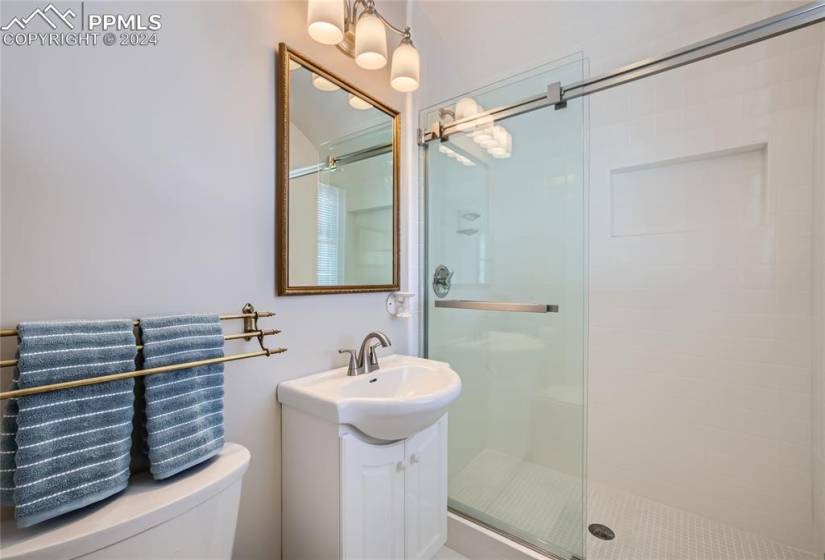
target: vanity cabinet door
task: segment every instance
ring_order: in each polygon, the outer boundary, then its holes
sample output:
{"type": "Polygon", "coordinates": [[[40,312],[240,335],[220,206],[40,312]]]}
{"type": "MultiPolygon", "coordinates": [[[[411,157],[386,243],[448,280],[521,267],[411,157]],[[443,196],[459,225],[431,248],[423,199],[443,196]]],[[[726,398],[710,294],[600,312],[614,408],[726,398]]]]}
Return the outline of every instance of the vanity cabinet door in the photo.
{"type": "Polygon", "coordinates": [[[341,437],[342,457],[342,501],[341,505],[342,557],[346,560],[402,560],[404,556],[404,441],[383,445],[375,445],[362,441],[352,434],[345,434],[341,437]]]}
{"type": "Polygon", "coordinates": [[[405,491],[405,516],[406,556],[407,560],[420,559],[430,559],[447,541],[447,418],[446,413],[438,422],[407,440],[405,451],[407,465],[405,491]]]}

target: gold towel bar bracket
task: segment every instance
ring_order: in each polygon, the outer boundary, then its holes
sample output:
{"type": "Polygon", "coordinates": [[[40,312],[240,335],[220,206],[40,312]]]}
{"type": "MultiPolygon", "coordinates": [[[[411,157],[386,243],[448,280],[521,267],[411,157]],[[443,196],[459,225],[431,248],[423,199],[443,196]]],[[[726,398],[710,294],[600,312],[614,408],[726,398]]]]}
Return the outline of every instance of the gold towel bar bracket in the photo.
{"type": "MultiPolygon", "coordinates": [[[[253,352],[237,354],[216,358],[187,362],[152,368],[140,369],[127,372],[110,374],[64,382],[0,392],[0,401],[8,399],[102,383],[125,379],[142,377],[197,367],[234,361],[261,356],[269,356],[286,352],[286,348],[268,348],[264,342],[264,337],[278,334],[282,331],[276,329],[264,330],[258,327],[259,318],[273,317],[274,313],[256,311],[253,305],[247,302],[240,314],[226,315],[220,316],[220,320],[243,320],[243,332],[225,335],[223,339],[228,341],[241,339],[249,341],[255,338],[258,342],[262,350],[253,352]]],[[[0,336],[14,336],[18,334],[16,329],[1,329],[0,336]]],[[[9,367],[17,365],[17,360],[0,360],[0,367],[9,367]]],[[[142,345],[136,343],[137,351],[142,350],[142,345]]],[[[139,326],[139,321],[133,321],[135,327],[139,326]]]]}
{"type": "MultiPolygon", "coordinates": [[[[256,337],[262,350],[266,353],[267,358],[271,355],[271,350],[264,345],[264,333],[258,328],[258,319],[263,315],[256,311],[254,307],[251,303],[246,303],[242,309],[244,316],[243,322],[244,332],[256,337]]],[[[244,340],[250,341],[253,336],[247,336],[244,340]]]]}

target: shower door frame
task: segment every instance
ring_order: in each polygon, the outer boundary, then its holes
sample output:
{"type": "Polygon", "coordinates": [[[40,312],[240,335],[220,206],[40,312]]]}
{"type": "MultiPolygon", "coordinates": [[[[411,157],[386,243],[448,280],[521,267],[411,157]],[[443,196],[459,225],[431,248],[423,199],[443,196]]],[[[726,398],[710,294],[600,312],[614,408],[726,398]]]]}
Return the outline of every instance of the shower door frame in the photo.
{"type": "MultiPolygon", "coordinates": [[[[574,554],[568,557],[561,556],[473,516],[448,505],[448,512],[490,531],[504,538],[553,560],[585,560],[574,554]]],[[[428,210],[429,182],[428,143],[422,143],[420,153],[420,168],[423,172],[421,184],[420,207],[423,211],[423,217],[419,234],[424,236],[422,258],[424,263],[429,263],[429,214],[428,210]]],[[[421,289],[424,296],[422,300],[421,326],[419,331],[420,349],[422,357],[429,357],[429,340],[427,334],[429,330],[429,316],[428,309],[432,296],[429,289],[427,270],[426,266],[422,268],[421,289]]],[[[584,207],[588,208],[589,172],[589,162],[585,152],[583,171],[584,207]]],[[[588,364],[587,337],[585,337],[583,361],[584,388],[587,387],[588,364]]],[[[584,282],[586,287],[589,283],[588,267],[589,257],[589,244],[585,244],[583,258],[585,263],[584,282]]],[[[582,512],[584,524],[586,524],[587,493],[586,476],[583,475],[583,493],[582,512]]],[[[583,444],[583,463],[586,475],[587,455],[586,439],[583,444]]],[[[587,325],[586,319],[589,313],[588,299],[584,297],[585,328],[587,325]]],[[[589,132],[586,126],[583,131],[585,147],[589,141],[589,132]]],[[[586,438],[587,432],[587,413],[583,417],[583,433],[586,438]]],[[[589,228],[589,216],[585,211],[584,226],[586,232],[589,228]]],[[[585,388],[584,395],[584,411],[587,406],[587,392],[585,388]]],[[[586,527],[583,527],[583,542],[586,542],[586,527]]],[[[422,109],[422,113],[433,108],[422,109]]],[[[586,552],[586,547],[583,543],[583,551],[586,552]]]]}
{"type": "MultiPolygon", "coordinates": [[[[582,310],[582,410],[581,426],[583,439],[581,453],[582,469],[581,508],[582,556],[586,558],[587,484],[587,424],[588,328],[589,302],[587,296],[589,289],[589,181],[589,103],[584,99],[582,110],[581,148],[582,198],[583,215],[582,278],[583,305],[582,310]]],[[[423,240],[420,256],[424,265],[421,269],[420,287],[423,293],[421,319],[419,331],[419,349],[423,357],[429,357],[430,353],[428,332],[430,328],[429,306],[431,302],[444,301],[433,297],[430,284],[432,280],[428,266],[430,257],[429,220],[430,171],[429,152],[431,140],[448,141],[447,137],[436,136],[428,137],[419,128],[418,133],[420,179],[419,208],[422,213],[419,234],[423,240]]],[[[463,512],[448,504],[448,512],[547,558],[555,560],[585,560],[575,553],[568,551],[553,543],[538,539],[544,547],[496,526],[467,512],[463,512]],[[565,556],[558,553],[564,550],[565,556]]],[[[487,91],[508,86],[520,77],[526,77],[533,73],[576,63],[581,64],[582,78],[589,75],[589,60],[579,51],[527,70],[500,79],[478,89],[487,91]]],[[[551,304],[509,304],[513,309],[485,309],[489,310],[537,313],[557,313],[560,306],[551,304]]],[[[445,107],[449,99],[419,110],[419,117],[445,107]]],[[[553,108],[548,103],[525,111],[512,112],[506,117],[514,117],[530,111],[553,108]]],[[[494,307],[501,307],[500,302],[471,302],[472,303],[490,304],[494,307]]],[[[566,103],[554,109],[567,109],[566,103]]],[[[549,89],[559,84],[555,81],[549,89]]],[[[471,306],[466,309],[478,309],[471,306]]]]}

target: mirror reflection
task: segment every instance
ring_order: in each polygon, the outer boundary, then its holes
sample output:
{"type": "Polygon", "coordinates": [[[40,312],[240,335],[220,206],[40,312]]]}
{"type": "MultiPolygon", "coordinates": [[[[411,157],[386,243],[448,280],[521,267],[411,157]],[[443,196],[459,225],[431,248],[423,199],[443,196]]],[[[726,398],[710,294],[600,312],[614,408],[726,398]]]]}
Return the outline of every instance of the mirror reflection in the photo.
{"type": "Polygon", "coordinates": [[[290,58],[289,71],[288,258],[288,287],[390,286],[394,285],[394,221],[395,181],[393,149],[395,118],[354,91],[348,91],[330,79],[290,58]]]}

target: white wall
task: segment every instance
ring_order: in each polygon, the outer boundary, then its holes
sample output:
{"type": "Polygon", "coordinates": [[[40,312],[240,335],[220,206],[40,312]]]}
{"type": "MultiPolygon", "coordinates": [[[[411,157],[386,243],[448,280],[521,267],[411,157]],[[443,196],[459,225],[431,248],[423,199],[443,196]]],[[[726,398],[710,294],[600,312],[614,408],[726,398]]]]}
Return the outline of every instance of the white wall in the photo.
{"type": "MultiPolygon", "coordinates": [[[[823,30],[822,25],[591,97],[591,297],[589,425],[589,476],[593,479],[808,549],[813,548],[812,420],[810,416],[812,287],[811,280],[813,149],[816,89],[823,30]],[[677,233],[620,236],[611,231],[611,171],[684,159],[717,167],[713,186],[687,215],[677,233]],[[711,156],[755,147],[757,151],[718,161],[711,156]],[[749,176],[737,175],[742,157],[756,168],[749,176]]],[[[414,24],[425,63],[417,106],[423,107],[581,49],[591,60],[592,74],[679,47],[797,6],[782,2],[714,3],[616,3],[462,2],[420,3],[415,4],[414,24]]],[[[631,213],[626,224],[638,235],[643,227],[655,228],[631,213]]],[[[683,166],[670,165],[671,180],[691,177],[683,166]]],[[[696,192],[676,184],[673,188],[690,197],[696,192]]]]}
{"type": "MultiPolygon", "coordinates": [[[[318,174],[310,174],[289,181],[290,198],[289,211],[290,230],[289,243],[289,279],[290,285],[296,286],[317,284],[318,222],[317,218],[318,202],[318,174]]],[[[319,163],[318,150],[295,124],[290,122],[289,128],[290,148],[290,168],[294,169],[319,163]]]]}
{"type": "Polygon", "coordinates": [[[825,34],[823,34],[818,88],[817,105],[815,153],[814,216],[813,271],[814,303],[813,315],[814,319],[813,342],[814,353],[813,368],[813,446],[814,450],[813,465],[815,492],[815,525],[819,538],[817,543],[819,552],[825,553],[825,34]]]}
{"type": "MultiPolygon", "coordinates": [[[[263,324],[284,330],[273,343],[290,348],[285,356],[237,362],[226,366],[226,438],[249,447],[253,459],[245,481],[235,552],[239,558],[278,558],[280,548],[280,419],[274,392],[278,382],[343,363],[336,349],[355,346],[370,329],[388,332],[396,352],[406,352],[409,322],[391,319],[384,309],[385,294],[275,297],[274,198],[275,140],[275,51],[282,40],[394,107],[404,109],[404,99],[388,88],[388,72],[364,72],[335,49],[312,43],[305,32],[305,3],[286,2],[115,3],[94,3],[94,9],[109,13],[162,13],[164,27],[157,48],[99,47],[95,48],[2,48],[2,276],[2,326],[12,326],[23,320],[124,317],[193,312],[236,312],[247,301],[279,315],[263,324]]],[[[388,3],[381,7],[393,22],[404,21],[404,4],[388,3]]],[[[31,7],[3,2],[1,18],[31,7]]],[[[232,342],[228,352],[252,350],[254,345],[232,342]]]]}

